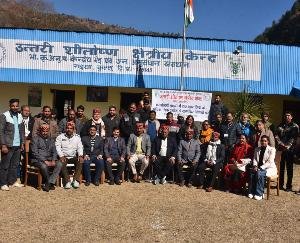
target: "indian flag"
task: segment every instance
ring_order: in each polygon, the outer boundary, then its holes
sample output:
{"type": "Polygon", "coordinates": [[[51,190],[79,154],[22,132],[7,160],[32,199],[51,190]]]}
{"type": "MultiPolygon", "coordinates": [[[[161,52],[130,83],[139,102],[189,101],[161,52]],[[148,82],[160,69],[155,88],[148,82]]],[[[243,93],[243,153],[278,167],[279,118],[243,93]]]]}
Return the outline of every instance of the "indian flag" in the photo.
{"type": "Polygon", "coordinates": [[[193,0],[185,0],[185,25],[186,27],[194,21],[193,8],[193,0]]]}

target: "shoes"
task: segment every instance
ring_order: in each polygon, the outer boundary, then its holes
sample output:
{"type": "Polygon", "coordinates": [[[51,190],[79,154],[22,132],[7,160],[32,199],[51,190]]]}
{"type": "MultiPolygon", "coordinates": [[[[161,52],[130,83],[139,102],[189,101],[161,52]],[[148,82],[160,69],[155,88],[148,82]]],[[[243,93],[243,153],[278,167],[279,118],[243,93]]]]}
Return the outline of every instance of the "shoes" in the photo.
{"type": "Polygon", "coordinates": [[[137,174],[134,174],[133,176],[133,180],[131,181],[136,182],[137,182],[137,177],[138,179],[137,174]]]}
{"type": "Polygon", "coordinates": [[[263,198],[263,196],[261,196],[255,195],[254,198],[256,200],[262,200],[263,198]]]}
{"type": "Polygon", "coordinates": [[[75,189],[79,188],[80,185],[78,181],[74,180],[72,183],[73,188],[75,189]]]}
{"type": "Polygon", "coordinates": [[[121,185],[121,181],[119,180],[118,180],[114,183],[117,185],[121,185]]]}
{"type": "Polygon", "coordinates": [[[55,185],[51,183],[50,182],[49,189],[51,190],[55,190],[55,185]]]}
{"type": "Polygon", "coordinates": [[[90,184],[89,180],[88,182],[87,180],[85,183],[85,186],[89,186],[90,184]]]}
{"type": "Polygon", "coordinates": [[[7,185],[3,185],[2,187],[1,185],[1,190],[5,191],[9,191],[10,190],[8,186],[7,185]]]}
{"type": "Polygon", "coordinates": [[[112,180],[110,180],[109,183],[109,185],[114,185],[114,181],[112,180]]]}
{"type": "Polygon", "coordinates": [[[284,189],[283,185],[280,185],[279,188],[280,190],[284,190],[284,189]]]}
{"type": "Polygon", "coordinates": [[[248,196],[248,198],[253,199],[254,195],[253,197],[253,194],[249,193],[248,196]]]}
{"type": "Polygon", "coordinates": [[[297,192],[295,192],[296,195],[300,195],[300,190],[297,192]]]}
{"type": "Polygon", "coordinates": [[[142,179],[142,175],[140,175],[137,177],[137,181],[135,182],[140,183],[142,179]]]}
{"type": "Polygon", "coordinates": [[[183,187],[185,185],[185,181],[184,180],[180,182],[179,185],[181,187],[183,187]]]}
{"type": "Polygon", "coordinates": [[[96,186],[99,186],[100,184],[100,182],[98,180],[94,182],[95,187],[96,186]]]}
{"type": "Polygon", "coordinates": [[[213,190],[213,188],[212,187],[208,187],[207,189],[206,187],[206,192],[212,192],[213,190]]]}
{"type": "Polygon", "coordinates": [[[198,187],[197,185],[197,189],[203,189],[203,185],[199,185],[198,187]]]}
{"type": "Polygon", "coordinates": [[[187,186],[189,188],[193,187],[192,186],[192,183],[188,183],[187,186]]]}
{"type": "Polygon", "coordinates": [[[156,185],[159,183],[159,178],[156,176],[158,175],[156,175],[153,180],[153,184],[156,185]]]}
{"type": "Polygon", "coordinates": [[[18,187],[16,188],[24,187],[24,185],[19,183],[16,181],[15,183],[10,186],[13,187],[18,187]]]}
{"type": "Polygon", "coordinates": [[[166,176],[165,176],[160,180],[160,184],[162,184],[163,185],[167,183],[166,180],[166,176]]]}
{"type": "Polygon", "coordinates": [[[71,187],[71,182],[67,182],[64,187],[66,189],[70,189],[71,187]]]}
{"type": "Polygon", "coordinates": [[[50,188],[49,189],[49,184],[46,184],[42,186],[42,190],[46,192],[49,192],[50,188]]]}
{"type": "Polygon", "coordinates": [[[292,192],[292,187],[286,187],[285,191],[288,192],[292,192]]]}

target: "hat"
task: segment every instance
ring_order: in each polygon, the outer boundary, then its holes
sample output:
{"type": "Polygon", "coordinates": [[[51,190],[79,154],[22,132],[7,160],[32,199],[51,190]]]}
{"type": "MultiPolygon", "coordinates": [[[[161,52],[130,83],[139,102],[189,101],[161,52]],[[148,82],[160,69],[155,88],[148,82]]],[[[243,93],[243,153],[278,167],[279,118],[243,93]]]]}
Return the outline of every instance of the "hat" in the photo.
{"type": "Polygon", "coordinates": [[[75,123],[72,121],[70,121],[66,123],[66,127],[70,127],[75,128],[75,123]]]}
{"type": "Polygon", "coordinates": [[[40,132],[48,132],[50,130],[50,126],[47,124],[41,124],[39,128],[40,132]]]}
{"type": "Polygon", "coordinates": [[[213,131],[213,137],[220,137],[220,133],[215,131],[214,133],[213,131]]]}
{"type": "Polygon", "coordinates": [[[139,122],[137,123],[136,124],[136,128],[144,128],[144,123],[139,122]]]}

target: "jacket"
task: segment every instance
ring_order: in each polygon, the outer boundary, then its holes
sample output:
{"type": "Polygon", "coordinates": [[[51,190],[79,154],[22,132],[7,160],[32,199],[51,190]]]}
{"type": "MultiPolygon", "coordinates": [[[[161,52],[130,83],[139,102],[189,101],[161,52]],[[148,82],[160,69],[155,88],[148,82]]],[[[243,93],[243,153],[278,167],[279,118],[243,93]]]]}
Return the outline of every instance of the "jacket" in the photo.
{"type": "Polygon", "coordinates": [[[42,117],[38,117],[40,118],[35,118],[35,120],[32,132],[32,137],[37,136],[39,132],[39,129],[42,124],[49,124],[50,128],[49,135],[50,137],[55,138],[58,136],[58,126],[56,120],[51,119],[48,121],[47,121],[42,117]]]}
{"type": "Polygon", "coordinates": [[[262,136],[264,135],[268,136],[270,140],[270,144],[268,144],[272,147],[275,147],[275,139],[272,131],[268,129],[269,130],[263,130],[260,134],[259,138],[257,138],[256,133],[253,134],[250,142],[253,147],[260,147],[261,145],[260,141],[262,136]]]}
{"type": "Polygon", "coordinates": [[[82,143],[83,147],[83,155],[93,156],[103,155],[104,153],[104,140],[102,137],[98,136],[95,137],[95,141],[93,150],[92,152],[91,145],[91,137],[89,136],[85,136],[81,138],[82,143]]]}
{"type": "Polygon", "coordinates": [[[55,139],[50,137],[46,138],[48,139],[48,148],[46,142],[46,141],[47,140],[39,135],[32,138],[30,145],[31,157],[32,157],[31,161],[34,162],[43,162],[47,160],[57,160],[57,153],[55,145],[55,139]]]}
{"type": "MultiPolygon", "coordinates": [[[[223,165],[225,158],[225,146],[222,144],[217,144],[216,151],[216,157],[215,164],[217,164],[222,163],[223,165]]],[[[210,151],[210,150],[213,145],[210,142],[207,147],[207,151],[205,160],[203,161],[208,161],[209,157],[209,155],[208,151],[210,151]]]]}
{"type": "MultiPolygon", "coordinates": [[[[126,149],[125,140],[123,138],[119,137],[118,137],[117,144],[118,148],[119,156],[125,158],[126,154],[126,149]]],[[[106,158],[112,157],[111,156],[111,148],[114,141],[114,138],[112,137],[108,137],[106,141],[104,147],[104,153],[106,158]]]]}
{"type": "Polygon", "coordinates": [[[221,137],[220,136],[222,143],[226,146],[233,147],[234,145],[237,141],[238,136],[242,134],[240,126],[239,127],[238,123],[233,122],[233,123],[229,125],[230,124],[226,123],[222,124],[220,129],[221,137]]]}
{"type": "Polygon", "coordinates": [[[200,149],[200,144],[198,140],[192,139],[191,139],[189,145],[189,141],[185,140],[180,140],[178,148],[178,160],[179,162],[183,161],[184,163],[196,161],[197,163],[199,159],[201,154],[200,149]]]}
{"type": "MultiPolygon", "coordinates": [[[[6,112],[0,115],[0,144],[2,145],[6,145],[7,147],[11,147],[13,146],[14,132],[15,131],[13,118],[11,112],[9,111],[6,112]]],[[[25,138],[25,128],[23,123],[21,114],[18,113],[17,115],[18,119],[18,124],[20,140],[20,145],[24,144],[25,138]]]]}
{"type": "MultiPolygon", "coordinates": [[[[273,176],[277,175],[277,170],[275,162],[276,149],[274,147],[268,146],[267,145],[263,158],[263,165],[259,168],[266,170],[267,173],[266,176],[273,176]]],[[[261,147],[257,147],[254,152],[253,166],[258,166],[260,153],[261,151],[261,147]]]]}
{"type": "MultiPolygon", "coordinates": [[[[166,157],[171,158],[169,157],[173,157],[176,158],[178,150],[177,141],[172,136],[168,136],[167,139],[167,146],[166,157]]],[[[151,147],[152,151],[152,155],[160,156],[159,153],[161,149],[161,147],[162,137],[156,137],[151,147]]]]}
{"type": "MultiPolygon", "coordinates": [[[[147,134],[143,133],[142,136],[142,145],[141,145],[143,153],[147,156],[150,156],[151,152],[151,145],[150,136],[147,134]]],[[[127,155],[131,155],[136,153],[137,143],[137,136],[134,134],[130,134],[130,135],[127,146],[127,155]]]]}
{"type": "MultiPolygon", "coordinates": [[[[58,130],[59,134],[64,133],[66,130],[67,118],[63,118],[59,123],[58,126],[58,130]]],[[[75,121],[75,126],[76,134],[80,134],[83,124],[84,123],[79,122],[81,121],[76,118],[75,121]]]]}
{"type": "Polygon", "coordinates": [[[107,115],[103,116],[102,119],[104,123],[105,127],[105,135],[106,137],[110,137],[112,136],[113,128],[118,127],[119,129],[120,123],[120,117],[116,115],[112,120],[109,115],[108,113],[107,115]]]}
{"type": "Polygon", "coordinates": [[[130,134],[134,133],[135,129],[135,126],[137,122],[140,122],[140,114],[135,112],[136,113],[128,113],[124,114],[124,115],[120,121],[120,128],[122,137],[128,138],[129,136],[130,138],[130,134]]]}

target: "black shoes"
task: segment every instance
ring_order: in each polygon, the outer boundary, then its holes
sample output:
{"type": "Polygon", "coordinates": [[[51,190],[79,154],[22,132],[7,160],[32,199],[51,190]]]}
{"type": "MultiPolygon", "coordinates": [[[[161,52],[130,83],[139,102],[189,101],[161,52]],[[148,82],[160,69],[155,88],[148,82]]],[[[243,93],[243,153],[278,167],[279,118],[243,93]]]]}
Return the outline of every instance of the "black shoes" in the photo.
{"type": "Polygon", "coordinates": [[[90,184],[90,182],[86,181],[85,184],[85,186],[89,186],[90,184]]]}
{"type": "Polygon", "coordinates": [[[94,185],[97,186],[101,185],[100,184],[100,182],[99,181],[95,181],[94,185]]]}
{"type": "Polygon", "coordinates": [[[49,184],[46,184],[42,186],[43,191],[48,192],[49,192],[50,189],[49,184]]]}

